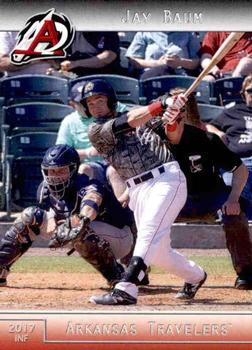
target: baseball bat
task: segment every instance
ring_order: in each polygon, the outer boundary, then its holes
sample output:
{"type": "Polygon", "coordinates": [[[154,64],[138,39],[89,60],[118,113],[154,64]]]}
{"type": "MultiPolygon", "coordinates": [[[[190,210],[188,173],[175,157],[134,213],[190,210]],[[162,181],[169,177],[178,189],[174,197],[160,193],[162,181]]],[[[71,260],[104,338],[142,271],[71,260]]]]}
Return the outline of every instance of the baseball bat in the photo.
{"type": "Polygon", "coordinates": [[[187,90],[186,89],[185,96],[187,97],[195,90],[202,80],[217,63],[221,61],[221,60],[230,50],[239,40],[244,34],[246,32],[231,32],[230,34],[225,40],[216,52],[209,63],[203,70],[200,74],[187,90]]]}

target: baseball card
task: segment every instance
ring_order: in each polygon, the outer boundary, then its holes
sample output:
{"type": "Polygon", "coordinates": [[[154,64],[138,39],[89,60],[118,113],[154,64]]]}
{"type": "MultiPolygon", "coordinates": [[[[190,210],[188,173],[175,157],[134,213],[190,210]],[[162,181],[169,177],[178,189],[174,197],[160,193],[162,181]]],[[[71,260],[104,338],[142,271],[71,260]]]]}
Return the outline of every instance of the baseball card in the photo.
{"type": "Polygon", "coordinates": [[[88,0],[84,1],[26,1],[0,2],[0,114],[1,132],[0,231],[0,349],[19,349],[89,349],[205,349],[252,348],[252,235],[252,57],[251,4],[246,1],[237,2],[151,1],[139,2],[88,0]]]}

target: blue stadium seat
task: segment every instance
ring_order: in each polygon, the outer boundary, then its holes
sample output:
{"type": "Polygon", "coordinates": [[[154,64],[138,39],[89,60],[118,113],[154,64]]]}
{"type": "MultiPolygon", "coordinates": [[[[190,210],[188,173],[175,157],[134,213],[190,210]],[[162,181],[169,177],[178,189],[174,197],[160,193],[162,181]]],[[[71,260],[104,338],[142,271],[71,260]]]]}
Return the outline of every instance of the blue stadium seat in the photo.
{"type": "Polygon", "coordinates": [[[244,79],[244,77],[231,77],[229,78],[225,78],[216,80],[213,85],[213,94],[217,101],[217,104],[220,105],[224,106],[231,102],[235,102],[238,103],[242,102],[242,97],[240,93],[242,87],[242,83],[244,79]]]}
{"type": "Polygon", "coordinates": [[[132,41],[136,33],[136,32],[129,31],[127,32],[120,32],[118,33],[119,37],[120,45],[121,46],[125,48],[128,48],[132,41]]]}
{"type": "MultiPolygon", "coordinates": [[[[0,75],[0,96],[2,96],[2,83],[3,79],[4,79],[2,75],[0,75]]],[[[0,74],[1,74],[1,73],[0,72],[0,74]]]]}
{"type": "Polygon", "coordinates": [[[127,103],[139,104],[139,81],[136,79],[124,76],[118,75],[102,74],[98,74],[100,75],[91,75],[82,77],[75,79],[69,81],[70,86],[70,90],[76,83],[83,82],[83,86],[87,80],[98,79],[103,79],[110,83],[113,88],[115,91],[117,97],[120,102],[127,103]]]}
{"type": "Polygon", "coordinates": [[[10,216],[12,208],[12,204],[15,204],[20,209],[30,205],[34,205],[36,202],[36,192],[38,186],[42,180],[42,176],[40,168],[42,159],[47,149],[56,143],[57,133],[47,132],[32,132],[27,133],[19,134],[7,137],[7,153],[6,157],[7,161],[6,174],[6,204],[7,216],[10,216]]]}
{"type": "Polygon", "coordinates": [[[64,104],[68,104],[68,81],[65,79],[57,77],[44,75],[35,75],[30,74],[26,75],[22,75],[11,77],[4,78],[1,82],[1,87],[2,93],[5,99],[4,104],[8,105],[27,102],[38,101],[43,102],[41,101],[54,102],[64,104]]]}
{"type": "Polygon", "coordinates": [[[127,49],[123,47],[120,47],[120,66],[125,69],[128,70],[128,68],[129,62],[127,57],[125,56],[126,54],[127,49]]]}
{"type": "Polygon", "coordinates": [[[211,105],[207,104],[200,104],[199,102],[198,107],[199,113],[202,121],[205,122],[209,122],[213,119],[217,118],[222,112],[224,109],[224,107],[220,106],[211,105]]]}
{"type": "MultiPolygon", "coordinates": [[[[157,98],[165,93],[169,92],[170,89],[178,87],[187,89],[195,80],[195,77],[188,76],[172,75],[166,75],[168,76],[155,77],[140,81],[140,103],[144,105],[149,103],[152,100],[157,98]]],[[[198,87],[195,92],[196,96],[198,102],[210,104],[214,103],[214,99],[212,97],[212,85],[206,81],[202,81],[198,87]]]]}
{"type": "Polygon", "coordinates": [[[67,105],[60,104],[51,102],[29,102],[27,103],[17,104],[3,107],[3,128],[8,130],[8,135],[11,131],[11,133],[24,132],[31,128],[36,129],[37,131],[41,130],[48,131],[57,131],[61,121],[67,115],[75,111],[73,108],[67,105]]]}
{"type": "Polygon", "coordinates": [[[75,110],[70,106],[56,103],[46,102],[29,102],[31,103],[26,103],[8,106],[3,106],[3,122],[1,130],[2,160],[2,181],[5,185],[6,165],[6,137],[12,135],[29,131],[50,131],[57,132],[61,122],[64,117],[75,110]]]}
{"type": "Polygon", "coordinates": [[[4,104],[4,99],[2,91],[2,80],[4,79],[0,78],[0,126],[2,123],[2,107],[4,104]]]}

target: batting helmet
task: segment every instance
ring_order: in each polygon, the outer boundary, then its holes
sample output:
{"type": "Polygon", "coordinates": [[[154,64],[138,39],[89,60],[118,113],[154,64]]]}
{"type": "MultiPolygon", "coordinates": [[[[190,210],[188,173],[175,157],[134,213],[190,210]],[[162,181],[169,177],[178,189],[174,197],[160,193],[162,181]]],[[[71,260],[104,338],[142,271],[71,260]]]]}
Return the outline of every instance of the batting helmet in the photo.
{"type": "Polygon", "coordinates": [[[48,149],[42,161],[41,165],[41,169],[45,183],[48,185],[50,191],[53,195],[59,199],[61,199],[65,194],[66,189],[70,187],[74,179],[77,174],[78,168],[80,164],[80,160],[79,156],[77,152],[74,148],[67,145],[59,145],[61,144],[52,146],[48,149]]]}
{"type": "Polygon", "coordinates": [[[108,106],[111,111],[115,111],[117,103],[117,98],[114,90],[112,86],[106,81],[102,79],[93,79],[95,80],[91,80],[87,81],[82,90],[82,98],[80,102],[82,103],[86,110],[86,115],[91,116],[88,109],[86,101],[86,98],[92,96],[100,95],[107,96],[108,98],[108,106]]]}

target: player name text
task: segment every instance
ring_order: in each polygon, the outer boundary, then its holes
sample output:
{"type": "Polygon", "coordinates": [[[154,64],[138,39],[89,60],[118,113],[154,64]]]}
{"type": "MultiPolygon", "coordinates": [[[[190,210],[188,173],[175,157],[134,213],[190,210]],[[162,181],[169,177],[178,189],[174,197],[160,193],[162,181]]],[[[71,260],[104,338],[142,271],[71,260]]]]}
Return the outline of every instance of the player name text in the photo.
{"type": "MultiPolygon", "coordinates": [[[[164,9],[162,12],[162,23],[167,24],[199,24],[203,23],[203,14],[200,12],[178,12],[172,11],[168,9],[164,9]]],[[[121,18],[121,22],[123,23],[130,24],[145,24],[150,23],[153,17],[151,13],[151,12],[132,11],[132,10],[127,9],[125,13],[121,18]]]]}

